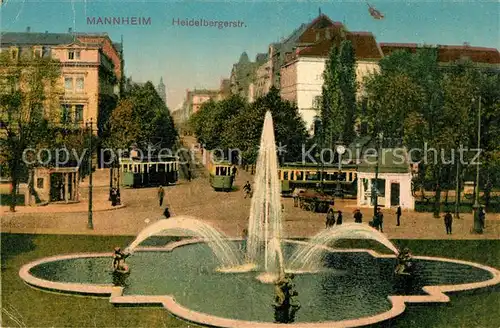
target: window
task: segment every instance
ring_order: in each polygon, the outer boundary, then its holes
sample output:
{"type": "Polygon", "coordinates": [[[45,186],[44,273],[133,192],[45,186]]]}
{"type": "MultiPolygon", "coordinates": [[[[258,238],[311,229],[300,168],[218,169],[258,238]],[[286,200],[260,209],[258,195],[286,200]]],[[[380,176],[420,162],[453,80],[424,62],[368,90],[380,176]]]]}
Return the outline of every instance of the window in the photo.
{"type": "Polygon", "coordinates": [[[321,108],[322,98],[322,96],[315,96],[313,100],[312,108],[319,109],[321,108]]]}
{"type": "Polygon", "coordinates": [[[68,91],[73,91],[73,78],[69,77],[65,77],[65,90],[68,91]]]}
{"type": "Polygon", "coordinates": [[[37,187],[38,189],[42,189],[44,184],[44,179],[42,178],[37,178],[37,187]]]}
{"type": "Polygon", "coordinates": [[[283,176],[283,180],[288,180],[288,171],[284,171],[283,176]]]}
{"type": "Polygon", "coordinates": [[[18,59],[19,51],[19,49],[15,47],[13,48],[11,48],[11,58],[14,60],[18,59]]]}
{"type": "Polygon", "coordinates": [[[45,58],[50,56],[50,48],[48,47],[42,47],[42,56],[45,58]]]}
{"type": "Polygon", "coordinates": [[[61,123],[65,124],[70,122],[71,106],[72,105],[64,104],[63,103],[61,110],[61,123]]]}
{"type": "Polygon", "coordinates": [[[35,58],[41,58],[42,56],[42,49],[38,47],[34,49],[33,54],[35,58]]]}
{"type": "Polygon", "coordinates": [[[76,50],[78,51],[73,50],[69,50],[68,53],[68,59],[71,60],[79,60],[80,58],[80,51],[76,50]]]}
{"type": "Polygon", "coordinates": [[[84,106],[82,105],[76,105],[75,108],[75,123],[81,123],[83,120],[83,112],[84,106]]]}
{"type": "Polygon", "coordinates": [[[76,91],[78,92],[82,92],[84,89],[84,79],[83,77],[80,77],[76,78],[76,91]]]}

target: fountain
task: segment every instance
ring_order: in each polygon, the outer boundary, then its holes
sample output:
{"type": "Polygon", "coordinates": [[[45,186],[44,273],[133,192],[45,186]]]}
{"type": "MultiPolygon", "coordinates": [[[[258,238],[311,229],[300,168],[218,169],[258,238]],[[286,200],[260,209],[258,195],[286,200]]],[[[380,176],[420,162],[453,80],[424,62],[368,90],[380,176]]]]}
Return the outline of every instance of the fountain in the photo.
{"type": "Polygon", "coordinates": [[[278,164],[276,152],[276,145],[274,135],[274,128],[271,113],[268,111],[265,116],[256,166],[256,171],[254,183],[255,189],[252,199],[248,227],[247,260],[251,263],[257,263],[262,256],[264,261],[264,275],[261,276],[263,282],[271,282],[276,279],[284,269],[277,260],[282,257],[280,244],[282,236],[280,181],[278,175],[278,164]]]}
{"type": "Polygon", "coordinates": [[[110,254],[78,254],[42,259],[23,266],[20,271],[20,277],[29,284],[44,289],[92,295],[109,295],[112,304],[161,304],[174,315],[199,324],[217,327],[283,327],[270,323],[281,321],[275,317],[285,317],[282,322],[293,323],[294,327],[352,327],[377,323],[401,314],[407,302],[448,302],[449,298],[443,293],[492,286],[500,283],[500,273],[495,269],[474,263],[433,257],[413,256],[412,261],[415,278],[401,290],[394,269],[397,262],[398,249],[382,233],[362,223],[348,223],[322,231],[306,242],[283,239],[282,227],[280,189],[272,113],[266,112],[257,162],[246,247],[237,249],[237,241],[231,240],[209,225],[192,217],[181,216],[159,221],[145,228],[125,251],[131,252],[130,262],[133,272],[128,278],[127,283],[119,286],[113,285],[110,276],[105,274],[109,268],[110,254]],[[294,292],[304,306],[294,305],[292,313],[270,312],[275,289],[267,284],[274,283],[278,287],[289,278],[287,273],[297,273],[296,284],[300,293],[294,292]],[[371,250],[361,249],[338,250],[331,245],[342,239],[372,239],[385,246],[392,254],[381,255],[371,250]],[[188,234],[199,238],[181,240],[162,247],[149,247],[141,245],[149,238],[166,232],[188,234]]]}
{"type": "Polygon", "coordinates": [[[139,244],[148,238],[165,231],[174,232],[190,232],[206,241],[221,265],[221,270],[235,267],[239,265],[241,260],[236,250],[227,242],[223,236],[223,234],[211,226],[192,217],[186,216],[178,216],[180,217],[171,218],[167,220],[160,220],[141,231],[134,241],[124,250],[127,252],[133,253],[139,244]]]}
{"type": "Polygon", "coordinates": [[[397,255],[400,252],[388,238],[377,230],[369,226],[356,223],[347,223],[340,226],[336,226],[332,229],[327,229],[319,233],[309,240],[307,244],[302,245],[294,252],[289,261],[290,262],[289,269],[296,272],[315,272],[321,269],[321,258],[325,251],[325,246],[330,245],[336,241],[342,239],[371,239],[376,241],[385,246],[397,255]]]}

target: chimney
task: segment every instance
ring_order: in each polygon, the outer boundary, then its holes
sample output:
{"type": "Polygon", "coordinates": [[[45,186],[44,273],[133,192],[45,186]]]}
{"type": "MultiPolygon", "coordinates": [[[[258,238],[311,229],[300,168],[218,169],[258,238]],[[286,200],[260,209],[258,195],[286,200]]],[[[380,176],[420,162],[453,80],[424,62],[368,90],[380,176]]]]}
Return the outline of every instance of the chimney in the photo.
{"type": "Polygon", "coordinates": [[[72,27],[68,28],[68,33],[72,33],[72,28],[70,28],[72,27]]]}
{"type": "Polygon", "coordinates": [[[29,33],[31,29],[29,25],[26,29],[26,32],[29,33]]]}

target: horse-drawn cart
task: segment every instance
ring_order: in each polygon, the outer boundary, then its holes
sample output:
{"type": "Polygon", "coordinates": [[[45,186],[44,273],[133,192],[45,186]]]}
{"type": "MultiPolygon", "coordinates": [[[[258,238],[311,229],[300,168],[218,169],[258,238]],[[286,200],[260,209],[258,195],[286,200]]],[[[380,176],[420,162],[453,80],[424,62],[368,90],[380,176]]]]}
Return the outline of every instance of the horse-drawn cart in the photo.
{"type": "Polygon", "coordinates": [[[314,190],[307,190],[299,194],[299,204],[300,208],[310,211],[314,212],[325,213],[328,211],[329,206],[334,204],[334,197],[319,192],[314,190]]]}

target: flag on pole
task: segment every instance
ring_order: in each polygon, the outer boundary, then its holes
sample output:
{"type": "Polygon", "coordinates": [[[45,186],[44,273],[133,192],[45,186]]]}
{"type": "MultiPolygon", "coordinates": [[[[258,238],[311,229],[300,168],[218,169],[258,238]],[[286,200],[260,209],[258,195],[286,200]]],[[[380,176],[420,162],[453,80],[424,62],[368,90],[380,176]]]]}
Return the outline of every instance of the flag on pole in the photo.
{"type": "Polygon", "coordinates": [[[367,4],[369,8],[369,12],[372,17],[378,20],[384,19],[386,17],[380,11],[376,9],[368,3],[367,4]]]}

